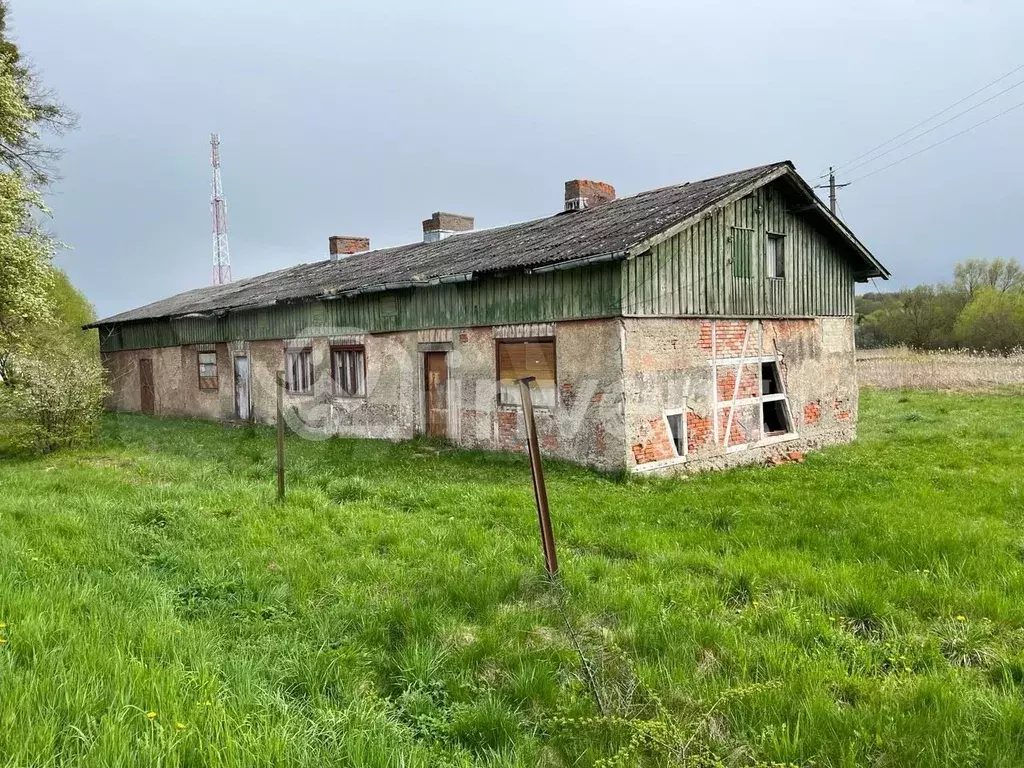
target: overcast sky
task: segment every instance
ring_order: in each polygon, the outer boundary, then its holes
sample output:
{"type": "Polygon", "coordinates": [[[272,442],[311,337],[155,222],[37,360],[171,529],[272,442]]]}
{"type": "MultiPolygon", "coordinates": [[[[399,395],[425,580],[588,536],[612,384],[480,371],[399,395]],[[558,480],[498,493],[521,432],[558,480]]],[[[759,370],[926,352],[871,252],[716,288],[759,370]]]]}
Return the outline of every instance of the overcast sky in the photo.
{"type": "MultiPolygon", "coordinates": [[[[1024,62],[1024,3],[927,1],[625,2],[338,2],[334,0],[10,0],[14,34],[49,86],[81,117],[78,130],[64,140],[63,180],[52,190],[53,231],[73,248],[58,259],[103,316],[211,282],[209,133],[220,132],[233,272],[236,278],[326,257],[329,234],[367,235],[375,247],[420,240],[420,221],[438,209],[474,215],[480,228],[546,215],[561,209],[563,180],[579,177],[608,181],[621,195],[789,158],[811,182],[828,164],[841,165],[1024,62]]],[[[842,217],[894,275],[887,287],[948,279],[954,262],[972,256],[1022,257],[1018,225],[1024,200],[1024,107],[840,191],[842,217]]],[[[1022,101],[1022,86],[868,166],[840,173],[840,181],[856,178],[1022,101]]],[[[1024,80],[1024,69],[976,99],[1024,80]]]]}

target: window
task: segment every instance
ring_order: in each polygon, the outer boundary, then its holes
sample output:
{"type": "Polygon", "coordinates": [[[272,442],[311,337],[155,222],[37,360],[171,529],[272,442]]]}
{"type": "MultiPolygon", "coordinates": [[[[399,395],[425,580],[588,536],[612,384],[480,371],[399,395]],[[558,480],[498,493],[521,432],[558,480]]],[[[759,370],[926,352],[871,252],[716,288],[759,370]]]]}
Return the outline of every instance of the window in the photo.
{"type": "Polygon", "coordinates": [[[666,420],[668,424],[676,455],[680,457],[685,457],[687,448],[686,423],[685,413],[680,411],[666,413],[666,420]]]}
{"type": "Polygon", "coordinates": [[[497,341],[497,362],[498,394],[499,404],[516,405],[521,404],[518,380],[530,376],[536,378],[530,398],[535,406],[545,408],[554,408],[556,401],[556,361],[554,340],[533,340],[529,341],[497,341]]]}
{"type": "Polygon", "coordinates": [[[332,373],[334,394],[343,397],[365,397],[365,359],[364,348],[360,346],[332,348],[332,373]]]}
{"type": "Polygon", "coordinates": [[[774,437],[788,434],[792,432],[791,421],[789,417],[789,407],[777,361],[762,361],[761,369],[762,429],[762,437],[774,437]]]}
{"type": "Polygon", "coordinates": [[[217,356],[215,352],[198,352],[198,374],[199,388],[202,390],[218,390],[217,356]]]}
{"type": "Polygon", "coordinates": [[[313,372],[312,349],[308,348],[293,350],[285,350],[285,391],[294,394],[313,394],[313,372]]]}
{"type": "Polygon", "coordinates": [[[732,261],[734,277],[748,278],[752,276],[753,266],[752,260],[753,248],[753,230],[734,227],[732,231],[732,261]]]}
{"type": "Polygon", "coordinates": [[[765,274],[767,278],[781,279],[785,276],[784,255],[784,237],[780,235],[768,233],[766,243],[766,257],[765,274]]]}

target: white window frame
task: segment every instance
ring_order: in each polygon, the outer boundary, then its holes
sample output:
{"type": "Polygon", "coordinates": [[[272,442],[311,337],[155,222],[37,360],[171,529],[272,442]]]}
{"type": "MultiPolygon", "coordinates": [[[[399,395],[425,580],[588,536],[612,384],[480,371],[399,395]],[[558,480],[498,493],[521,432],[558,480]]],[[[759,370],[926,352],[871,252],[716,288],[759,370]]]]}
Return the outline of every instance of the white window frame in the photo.
{"type": "Polygon", "coordinates": [[[681,408],[668,409],[663,412],[663,418],[667,432],[672,440],[673,449],[676,458],[685,459],[688,453],[688,430],[686,417],[687,409],[683,407],[681,408]],[[668,418],[674,416],[680,417],[681,438],[682,452],[680,452],[668,418]]]}

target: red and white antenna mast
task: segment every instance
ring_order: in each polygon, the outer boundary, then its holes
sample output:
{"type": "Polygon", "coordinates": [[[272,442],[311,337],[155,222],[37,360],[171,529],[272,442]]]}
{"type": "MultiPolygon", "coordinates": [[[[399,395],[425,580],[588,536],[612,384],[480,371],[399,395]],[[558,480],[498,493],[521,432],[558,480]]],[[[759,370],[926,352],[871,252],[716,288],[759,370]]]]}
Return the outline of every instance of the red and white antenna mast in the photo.
{"type": "Polygon", "coordinates": [[[213,285],[220,285],[231,283],[231,271],[228,241],[226,210],[226,204],[223,194],[221,176],[220,153],[220,142],[218,133],[211,133],[211,154],[213,174],[211,200],[212,227],[213,233],[213,285]]]}

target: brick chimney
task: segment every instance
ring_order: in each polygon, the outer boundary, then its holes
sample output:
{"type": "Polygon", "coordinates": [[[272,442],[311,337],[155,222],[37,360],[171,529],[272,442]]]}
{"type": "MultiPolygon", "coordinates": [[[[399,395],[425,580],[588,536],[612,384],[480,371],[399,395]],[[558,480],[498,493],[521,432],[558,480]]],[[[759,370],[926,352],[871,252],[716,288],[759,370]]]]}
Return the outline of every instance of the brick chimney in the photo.
{"type": "Polygon", "coordinates": [[[435,242],[443,239],[453,234],[472,230],[474,225],[474,217],[442,212],[436,212],[428,219],[422,221],[423,234],[423,242],[435,242]]]}
{"type": "Polygon", "coordinates": [[[369,238],[362,237],[333,235],[329,237],[329,246],[330,260],[335,261],[342,259],[356,253],[368,251],[370,248],[370,243],[369,238]]]}
{"type": "Polygon", "coordinates": [[[615,190],[613,186],[603,182],[578,179],[565,182],[565,196],[564,211],[571,211],[582,210],[599,206],[615,199],[615,190]]]}

